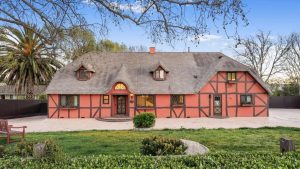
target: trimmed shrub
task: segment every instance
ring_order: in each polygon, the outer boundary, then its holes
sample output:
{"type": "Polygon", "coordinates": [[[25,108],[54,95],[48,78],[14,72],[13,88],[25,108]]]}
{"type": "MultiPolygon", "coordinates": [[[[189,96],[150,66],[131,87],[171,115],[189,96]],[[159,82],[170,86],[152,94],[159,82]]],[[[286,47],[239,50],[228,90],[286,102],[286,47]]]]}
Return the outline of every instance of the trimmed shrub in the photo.
{"type": "Polygon", "coordinates": [[[1,145],[0,146],[0,158],[4,156],[5,152],[5,147],[1,145]]]}
{"type": "Polygon", "coordinates": [[[166,138],[156,137],[149,137],[151,138],[146,138],[142,140],[141,154],[146,155],[156,156],[167,155],[181,155],[185,154],[185,151],[187,148],[181,140],[177,139],[166,138]]]}
{"type": "Polygon", "coordinates": [[[154,126],[155,122],[155,115],[153,113],[149,112],[145,112],[135,116],[133,119],[134,126],[137,128],[149,128],[154,126]]]}
{"type": "Polygon", "coordinates": [[[64,156],[63,152],[59,146],[56,142],[50,139],[46,139],[48,140],[40,141],[23,141],[17,144],[16,147],[15,151],[15,155],[23,157],[33,157],[34,155],[34,150],[33,150],[35,145],[40,144],[44,145],[44,149],[41,151],[44,151],[40,157],[38,158],[41,158],[49,160],[60,160],[65,157],[64,156]]]}
{"type": "Polygon", "coordinates": [[[52,169],[61,169],[92,168],[120,168],[141,169],[145,168],[149,169],[168,168],[218,168],[223,169],[246,168],[286,168],[295,169],[300,168],[300,152],[287,153],[283,154],[277,153],[267,153],[263,152],[255,153],[232,153],[224,152],[222,153],[212,153],[201,156],[167,156],[157,157],[133,155],[125,155],[119,156],[111,155],[87,156],[75,157],[58,161],[50,162],[52,161],[41,160],[23,159],[19,157],[10,157],[0,158],[0,169],[12,168],[33,169],[31,168],[52,169]]]}
{"type": "Polygon", "coordinates": [[[33,154],[33,145],[37,143],[33,141],[24,141],[23,139],[23,141],[16,144],[15,154],[18,156],[25,157],[32,156],[33,154]]]}

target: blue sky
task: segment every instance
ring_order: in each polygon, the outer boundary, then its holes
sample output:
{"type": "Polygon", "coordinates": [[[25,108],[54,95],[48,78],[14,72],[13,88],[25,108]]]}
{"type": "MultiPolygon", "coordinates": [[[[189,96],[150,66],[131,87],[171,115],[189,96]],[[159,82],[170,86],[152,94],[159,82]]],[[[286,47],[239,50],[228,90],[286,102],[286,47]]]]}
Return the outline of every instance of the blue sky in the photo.
{"type": "MultiPolygon", "coordinates": [[[[285,36],[293,32],[300,32],[300,0],[246,0],[243,2],[247,5],[245,10],[248,11],[247,17],[250,24],[246,27],[241,26],[238,28],[240,36],[245,37],[253,35],[259,30],[266,31],[271,31],[272,36],[276,37],[277,35],[281,35],[285,36]]],[[[174,47],[167,44],[154,44],[150,41],[142,28],[139,28],[132,24],[122,24],[120,29],[111,24],[109,34],[105,37],[114,41],[121,42],[127,45],[143,45],[147,47],[151,46],[155,46],[158,50],[163,51],[187,51],[187,48],[190,47],[192,51],[217,51],[222,52],[229,55],[235,55],[232,49],[234,46],[234,41],[226,38],[224,32],[217,33],[212,30],[208,39],[200,42],[200,44],[196,45],[192,43],[176,42],[174,47]]],[[[95,18],[93,12],[89,12],[87,16],[88,21],[93,22],[98,18],[95,18]]]]}

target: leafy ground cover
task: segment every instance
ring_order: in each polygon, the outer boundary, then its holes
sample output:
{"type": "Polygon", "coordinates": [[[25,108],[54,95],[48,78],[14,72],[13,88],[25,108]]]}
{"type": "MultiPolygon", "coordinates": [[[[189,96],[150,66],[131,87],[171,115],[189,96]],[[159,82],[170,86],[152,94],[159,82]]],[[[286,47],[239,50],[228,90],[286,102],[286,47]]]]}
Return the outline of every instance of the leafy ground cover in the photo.
{"type": "MultiPolygon", "coordinates": [[[[124,154],[128,155],[139,154],[142,140],[144,138],[154,136],[162,136],[172,138],[180,138],[187,139],[199,142],[209,148],[211,152],[241,153],[250,152],[265,152],[274,153],[279,152],[279,138],[286,137],[295,140],[296,146],[300,144],[300,128],[288,128],[278,127],[276,128],[265,128],[251,129],[247,128],[237,129],[204,129],[192,130],[188,129],[172,130],[136,131],[132,130],[124,131],[89,131],[59,132],[37,133],[29,133],[25,136],[27,140],[36,140],[53,139],[59,144],[68,156],[86,156],[103,154],[104,155],[120,155],[124,154]]],[[[5,139],[0,137],[0,145],[5,145],[5,139]]],[[[9,147],[13,147],[15,145],[10,143],[9,147]]]]}
{"type": "Polygon", "coordinates": [[[221,168],[225,169],[240,168],[279,168],[296,169],[300,167],[300,152],[286,154],[274,153],[256,153],[252,152],[250,153],[213,153],[202,156],[185,156],[181,157],[177,156],[151,157],[152,156],[127,155],[117,156],[111,155],[89,156],[70,158],[63,160],[59,160],[54,162],[45,160],[23,159],[18,157],[0,158],[0,169],[3,168],[25,169],[30,168],[56,169],[57,168],[61,169],[68,168],[72,169],[83,168],[127,168],[149,169],[166,168],[221,168]]]}

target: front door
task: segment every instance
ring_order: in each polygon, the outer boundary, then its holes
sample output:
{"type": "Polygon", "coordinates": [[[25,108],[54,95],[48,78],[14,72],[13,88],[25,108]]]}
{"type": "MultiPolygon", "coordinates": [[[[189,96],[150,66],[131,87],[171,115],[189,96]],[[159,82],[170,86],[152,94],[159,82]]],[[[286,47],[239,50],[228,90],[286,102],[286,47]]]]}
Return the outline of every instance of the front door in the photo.
{"type": "Polygon", "coordinates": [[[214,115],[217,116],[221,116],[222,114],[222,106],[221,95],[215,95],[214,98],[213,102],[214,110],[214,115]]]}
{"type": "Polygon", "coordinates": [[[117,114],[120,115],[126,115],[126,96],[122,96],[124,95],[120,96],[117,96],[117,114]]]}

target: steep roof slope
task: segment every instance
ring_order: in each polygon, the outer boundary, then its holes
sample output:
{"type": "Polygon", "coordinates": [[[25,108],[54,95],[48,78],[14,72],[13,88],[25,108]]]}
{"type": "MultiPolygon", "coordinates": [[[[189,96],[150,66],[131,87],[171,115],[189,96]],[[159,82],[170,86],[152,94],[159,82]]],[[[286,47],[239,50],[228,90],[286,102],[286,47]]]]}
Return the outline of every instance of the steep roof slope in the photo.
{"type": "Polygon", "coordinates": [[[145,52],[100,53],[92,52],[84,55],[75,61],[67,65],[56,73],[48,87],[46,93],[51,94],[103,94],[108,92],[116,82],[122,82],[126,84],[130,92],[137,94],[190,94],[199,92],[199,89],[205,85],[209,79],[219,71],[247,71],[269,92],[268,86],[246,66],[228,57],[221,53],[215,52],[183,53],[185,52],[158,52],[154,54],[150,54],[145,52]],[[94,76],[89,81],[77,81],[74,70],[75,70],[83,63],[92,65],[95,72],[94,76]],[[169,71],[165,81],[155,81],[152,77],[151,72],[155,66],[161,64],[169,71]]]}

